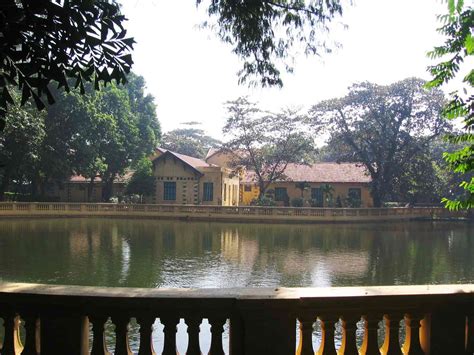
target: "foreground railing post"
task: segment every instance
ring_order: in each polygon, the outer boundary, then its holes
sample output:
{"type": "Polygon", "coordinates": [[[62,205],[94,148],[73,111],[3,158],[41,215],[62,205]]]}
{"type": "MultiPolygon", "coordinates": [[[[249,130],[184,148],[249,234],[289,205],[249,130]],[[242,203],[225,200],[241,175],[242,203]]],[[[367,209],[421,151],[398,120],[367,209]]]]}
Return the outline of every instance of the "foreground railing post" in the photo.
{"type": "Polygon", "coordinates": [[[467,326],[466,333],[467,338],[466,341],[466,353],[470,354],[474,354],[474,314],[469,314],[466,319],[466,328],[467,326]]]}
{"type": "Polygon", "coordinates": [[[386,339],[388,340],[386,352],[387,355],[403,355],[402,352],[399,341],[399,336],[400,322],[403,317],[399,314],[388,314],[384,316],[385,320],[385,329],[386,339]]]}
{"type": "Polygon", "coordinates": [[[36,355],[40,353],[39,334],[39,320],[37,316],[33,315],[28,315],[24,317],[25,323],[25,328],[26,334],[24,348],[22,355],[36,355]]]}
{"type": "Polygon", "coordinates": [[[179,322],[179,317],[167,316],[165,317],[160,317],[160,321],[164,326],[164,342],[163,355],[177,355],[176,343],[176,339],[177,325],[179,322]]]}
{"type": "Polygon", "coordinates": [[[40,315],[41,321],[40,334],[41,354],[57,354],[80,355],[88,354],[89,344],[89,325],[88,318],[84,316],[67,316],[47,312],[40,315]]]}
{"type": "Polygon", "coordinates": [[[357,327],[357,323],[360,319],[360,316],[343,316],[342,321],[343,337],[341,345],[342,351],[340,350],[341,354],[348,355],[360,355],[357,347],[356,335],[357,327]]]}
{"type": "Polygon", "coordinates": [[[155,317],[150,316],[137,317],[137,322],[140,326],[140,346],[139,350],[138,355],[155,355],[155,351],[154,351],[152,335],[153,331],[153,325],[155,321],[155,317]]]}
{"type": "Polygon", "coordinates": [[[322,334],[320,354],[325,355],[336,355],[337,353],[335,346],[334,340],[335,328],[335,323],[340,319],[334,316],[320,316],[322,334]]]}
{"type": "Polygon", "coordinates": [[[310,355],[314,354],[313,343],[312,344],[313,325],[315,321],[315,315],[314,317],[310,315],[302,315],[298,316],[299,326],[300,330],[299,335],[300,337],[297,351],[297,355],[310,355]]]}
{"type": "Polygon", "coordinates": [[[128,333],[128,329],[130,318],[127,316],[119,316],[115,317],[112,317],[112,321],[116,327],[115,331],[116,335],[116,340],[115,351],[114,355],[133,355],[130,349],[129,344],[128,333]]]}
{"type": "Polygon", "coordinates": [[[242,354],[251,355],[271,354],[273,355],[294,354],[296,342],[296,318],[295,313],[292,308],[292,300],[278,300],[274,299],[264,300],[258,300],[246,299],[237,301],[237,308],[241,315],[244,329],[243,350],[242,354]]]}
{"type": "Polygon", "coordinates": [[[224,352],[222,343],[222,339],[223,327],[226,321],[226,318],[218,317],[209,317],[209,322],[211,325],[211,334],[212,334],[211,338],[210,355],[224,355],[224,352]]]}
{"type": "Polygon", "coordinates": [[[188,348],[186,352],[187,355],[201,355],[199,340],[200,326],[202,319],[199,317],[186,317],[186,323],[188,327],[187,330],[189,338],[188,344],[188,348]]]}
{"type": "Polygon", "coordinates": [[[448,309],[442,309],[432,313],[430,323],[431,327],[430,336],[430,355],[455,354],[465,354],[466,336],[466,316],[462,313],[464,305],[459,305],[459,307],[453,305],[448,309]]]}
{"type": "MultiPolygon", "coordinates": [[[[365,321],[365,330],[363,346],[366,355],[379,355],[380,353],[378,342],[378,329],[379,325],[378,324],[380,319],[379,315],[371,314],[363,317],[365,321]]],[[[364,351],[361,352],[364,353],[364,351]]]]}
{"type": "Polygon", "coordinates": [[[15,313],[11,312],[6,313],[1,315],[4,321],[4,335],[3,346],[0,350],[0,355],[16,355],[17,351],[19,351],[17,340],[17,317],[15,313]]]}
{"type": "Polygon", "coordinates": [[[105,324],[107,320],[107,316],[90,316],[89,319],[92,324],[93,340],[91,355],[109,355],[105,340],[105,324]]]}
{"type": "Polygon", "coordinates": [[[424,355],[424,352],[421,346],[420,336],[420,332],[421,324],[422,317],[412,314],[407,314],[405,318],[406,330],[406,338],[405,343],[406,351],[407,355],[424,355]]]}

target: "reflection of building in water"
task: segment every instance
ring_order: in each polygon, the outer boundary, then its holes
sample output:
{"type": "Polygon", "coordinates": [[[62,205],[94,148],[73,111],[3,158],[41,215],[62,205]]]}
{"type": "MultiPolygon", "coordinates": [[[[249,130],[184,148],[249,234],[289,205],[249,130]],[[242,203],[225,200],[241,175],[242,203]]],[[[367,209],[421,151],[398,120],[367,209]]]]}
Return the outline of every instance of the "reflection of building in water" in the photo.
{"type": "Polygon", "coordinates": [[[229,228],[223,228],[221,231],[221,253],[224,259],[245,267],[252,268],[259,255],[259,246],[257,241],[253,239],[239,238],[238,228],[233,229],[229,228]]]}
{"type": "Polygon", "coordinates": [[[99,257],[104,247],[105,242],[110,251],[121,251],[122,247],[122,239],[118,235],[117,225],[113,224],[111,227],[107,224],[103,226],[99,224],[93,226],[81,223],[79,228],[72,228],[69,232],[69,250],[71,258],[83,259],[86,254],[92,259],[95,259],[99,257]]]}

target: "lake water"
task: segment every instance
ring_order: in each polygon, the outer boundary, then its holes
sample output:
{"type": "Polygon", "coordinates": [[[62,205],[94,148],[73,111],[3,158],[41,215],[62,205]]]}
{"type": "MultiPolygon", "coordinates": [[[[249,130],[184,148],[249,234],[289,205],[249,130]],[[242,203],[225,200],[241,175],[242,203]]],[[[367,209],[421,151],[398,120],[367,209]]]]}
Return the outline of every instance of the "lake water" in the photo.
{"type": "Polygon", "coordinates": [[[423,222],[301,225],[263,224],[239,224],[113,219],[19,219],[7,220],[0,220],[0,281],[107,286],[142,287],[193,287],[204,288],[285,286],[290,287],[457,283],[474,283],[474,224],[455,222],[423,222]]]}
{"type": "MultiPolygon", "coordinates": [[[[22,282],[103,286],[142,287],[150,288],[169,287],[223,288],[228,287],[293,287],[460,283],[474,283],[474,224],[458,222],[421,222],[301,225],[200,223],[133,219],[2,219],[0,223],[0,282],[22,282]]],[[[181,354],[185,351],[187,344],[186,326],[182,323],[178,328],[177,342],[181,354]]],[[[157,320],[153,337],[155,348],[159,354],[163,343],[162,326],[157,320]]],[[[201,330],[201,343],[205,354],[210,340],[209,325],[204,321],[201,330]]],[[[136,352],[138,344],[138,327],[132,321],[131,332],[131,346],[136,352]]],[[[110,325],[107,330],[109,347],[113,349],[113,333],[110,325]]],[[[314,336],[315,349],[320,338],[320,330],[316,329],[314,336]]],[[[227,330],[224,334],[224,344],[228,344],[227,330]]],[[[336,343],[341,335],[339,330],[336,335],[336,343]]]]}

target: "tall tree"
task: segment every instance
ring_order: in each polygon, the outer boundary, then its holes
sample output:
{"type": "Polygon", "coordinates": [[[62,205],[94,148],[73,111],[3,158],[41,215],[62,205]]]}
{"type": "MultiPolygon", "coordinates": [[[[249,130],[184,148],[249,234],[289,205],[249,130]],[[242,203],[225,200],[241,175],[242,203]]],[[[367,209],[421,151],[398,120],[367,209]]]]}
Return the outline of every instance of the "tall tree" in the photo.
{"type": "Polygon", "coordinates": [[[33,193],[44,194],[43,188],[47,182],[65,180],[74,173],[82,175],[90,181],[89,188],[90,193],[94,183],[99,176],[104,182],[103,199],[108,200],[111,194],[113,182],[117,175],[122,175],[136,159],[151,152],[156,145],[161,133],[159,123],[156,116],[156,110],[152,96],[144,94],[144,79],[133,75],[126,86],[111,85],[99,92],[94,91],[91,85],[86,85],[86,94],[82,95],[78,90],[73,90],[69,93],[59,91],[55,92],[58,104],[48,106],[44,124],[45,136],[37,150],[38,159],[29,169],[29,179],[32,183],[33,193]]]}
{"type": "Polygon", "coordinates": [[[227,102],[228,118],[223,130],[229,139],[224,145],[224,149],[233,153],[234,160],[230,163],[236,168],[243,168],[254,174],[254,179],[259,187],[259,199],[265,196],[266,191],[272,182],[286,179],[285,170],[290,163],[305,163],[314,151],[313,140],[304,128],[303,123],[307,120],[307,116],[301,114],[295,110],[289,109],[283,110],[279,113],[265,113],[258,109],[255,104],[242,97],[234,101],[227,102]]]}
{"type": "Polygon", "coordinates": [[[366,82],[353,85],[346,96],[342,98],[324,101],[312,107],[310,113],[311,117],[310,124],[318,131],[329,133],[332,138],[340,141],[350,148],[347,152],[351,155],[353,161],[357,161],[364,165],[372,178],[371,191],[375,206],[381,206],[383,201],[394,191],[395,178],[401,174],[412,159],[434,139],[450,129],[450,124],[441,118],[441,111],[444,101],[444,94],[438,90],[427,91],[424,87],[425,82],[419,79],[409,78],[387,86],[383,86],[366,82]]]}
{"type": "Polygon", "coordinates": [[[308,1],[294,0],[251,0],[235,1],[215,0],[209,1],[197,0],[197,4],[208,3],[207,10],[211,20],[204,24],[216,29],[217,34],[222,41],[233,46],[233,52],[245,61],[239,73],[241,83],[249,81],[254,84],[258,83],[263,86],[282,86],[281,67],[291,72],[293,69],[289,61],[284,59],[292,56],[299,49],[308,54],[318,54],[322,51],[331,51],[323,34],[328,32],[328,24],[335,17],[342,14],[341,0],[312,0],[308,1]],[[299,44],[300,48],[294,48],[299,44]]]}
{"type": "Polygon", "coordinates": [[[135,164],[133,176],[130,179],[127,184],[126,190],[127,194],[135,194],[140,196],[140,201],[143,201],[143,196],[147,196],[151,195],[154,191],[155,187],[155,180],[153,175],[152,166],[152,162],[146,157],[144,157],[135,164]]]}
{"type": "Polygon", "coordinates": [[[465,5],[463,0],[448,0],[448,13],[440,17],[444,25],[437,30],[446,37],[443,45],[435,47],[428,55],[435,59],[443,59],[440,63],[428,68],[434,78],[428,83],[428,87],[439,87],[457,77],[461,68],[468,70],[462,81],[463,90],[457,90],[451,94],[450,100],[443,110],[444,117],[451,119],[463,118],[464,130],[461,134],[450,135],[447,137],[450,142],[456,144],[463,143],[463,147],[453,152],[446,152],[445,157],[455,172],[465,174],[465,179],[460,185],[465,191],[465,196],[457,199],[446,198],[442,200],[448,208],[456,210],[462,208],[469,209],[474,207],[474,179],[473,175],[474,169],[474,136],[473,132],[474,126],[474,69],[472,69],[472,56],[474,56],[474,36],[472,32],[474,25],[474,7],[470,5],[465,5]],[[470,66],[462,66],[471,58],[470,66]]]}
{"type": "MultiPolygon", "coordinates": [[[[3,165],[0,171],[0,200],[4,200],[4,194],[12,181],[23,183],[25,172],[30,166],[35,164],[38,160],[38,149],[45,135],[45,128],[43,118],[44,114],[39,114],[36,110],[31,102],[27,102],[23,108],[16,105],[12,106],[6,117],[6,125],[4,131],[0,133],[0,159],[3,165]]],[[[13,95],[16,96],[16,92],[11,91],[13,95]]]]}
{"type": "Polygon", "coordinates": [[[76,87],[84,91],[84,82],[95,81],[95,87],[99,88],[99,82],[109,83],[114,79],[118,82],[125,82],[125,77],[132,66],[131,51],[134,40],[126,37],[126,31],[123,26],[124,18],[116,1],[98,0],[83,1],[79,0],[60,1],[52,0],[3,0],[0,4],[0,66],[0,131],[4,125],[3,118],[7,110],[7,106],[13,102],[8,85],[16,85],[22,92],[22,105],[32,96],[38,109],[43,109],[45,105],[42,100],[44,96],[50,104],[54,102],[49,83],[54,82],[69,91],[68,78],[74,78],[76,87]]]}
{"type": "Polygon", "coordinates": [[[188,127],[180,128],[170,131],[163,135],[161,142],[161,146],[166,149],[179,153],[203,159],[206,155],[210,148],[217,148],[223,143],[218,140],[205,134],[203,130],[196,127],[201,123],[195,122],[186,122],[182,124],[188,127]]]}

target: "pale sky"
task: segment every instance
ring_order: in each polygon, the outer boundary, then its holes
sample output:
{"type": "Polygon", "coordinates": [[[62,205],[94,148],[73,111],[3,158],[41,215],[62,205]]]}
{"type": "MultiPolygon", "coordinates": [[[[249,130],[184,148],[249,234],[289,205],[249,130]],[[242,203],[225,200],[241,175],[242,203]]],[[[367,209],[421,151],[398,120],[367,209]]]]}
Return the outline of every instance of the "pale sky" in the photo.
{"type": "Polygon", "coordinates": [[[296,57],[295,73],[283,75],[284,88],[258,89],[238,85],[237,72],[243,63],[231,52],[231,47],[222,43],[208,30],[196,28],[205,19],[202,9],[197,11],[194,0],[122,0],[124,13],[129,20],[126,27],[137,42],[133,55],[135,64],[133,70],[145,78],[148,90],[154,97],[158,107],[157,113],[164,132],[179,127],[180,122],[199,121],[207,133],[222,140],[221,129],[225,121],[226,113],[222,103],[246,94],[251,100],[260,102],[260,108],[276,111],[283,107],[300,107],[304,110],[321,100],[343,96],[352,83],[363,81],[387,84],[412,76],[430,79],[425,68],[431,63],[425,54],[443,39],[434,31],[439,25],[435,15],[446,12],[446,4],[439,0],[354,0],[353,6],[346,6],[344,16],[339,21],[348,25],[347,31],[337,24],[329,36],[343,47],[331,54],[324,54],[320,57],[296,57]]]}

